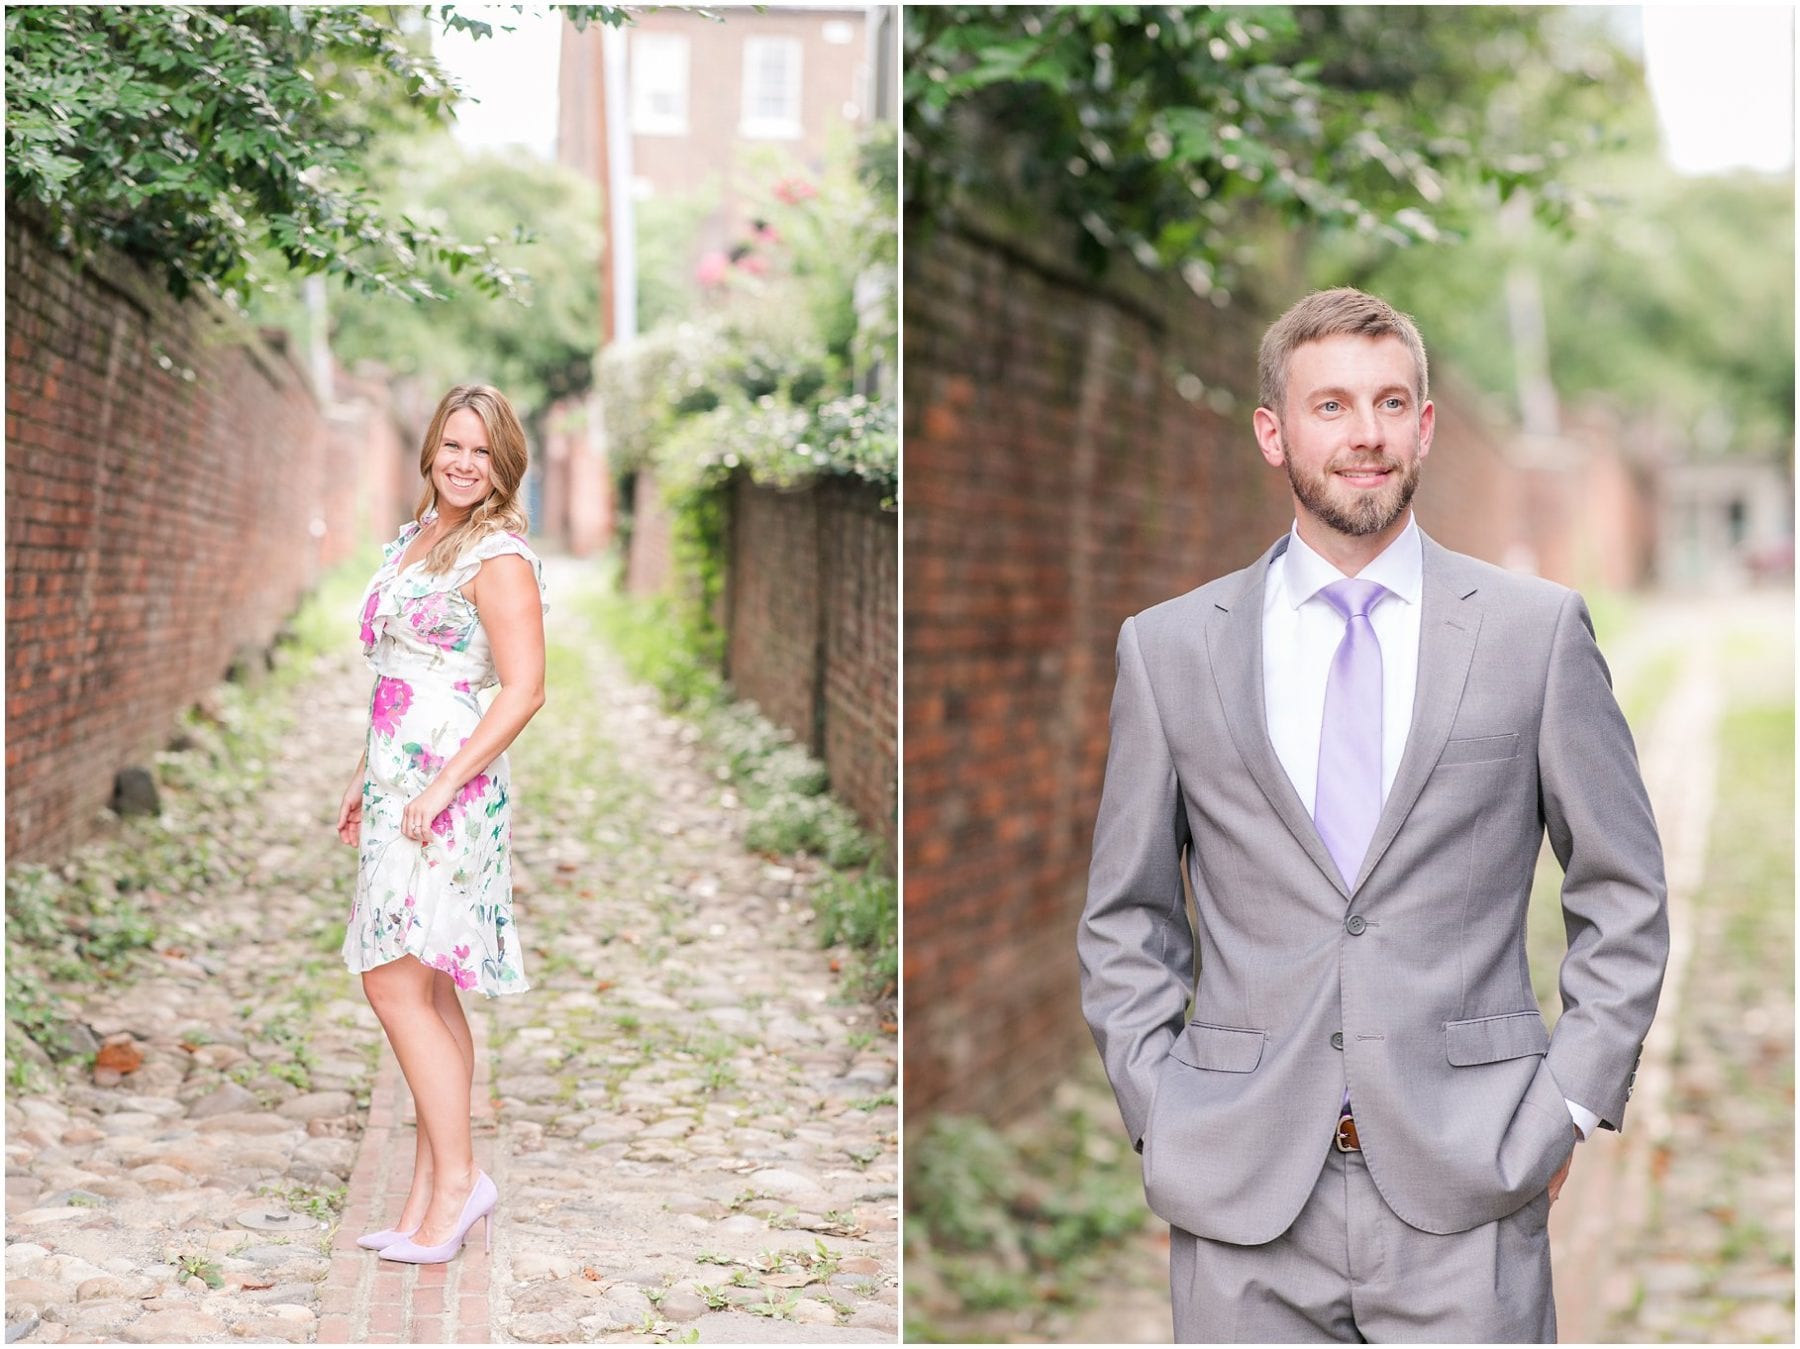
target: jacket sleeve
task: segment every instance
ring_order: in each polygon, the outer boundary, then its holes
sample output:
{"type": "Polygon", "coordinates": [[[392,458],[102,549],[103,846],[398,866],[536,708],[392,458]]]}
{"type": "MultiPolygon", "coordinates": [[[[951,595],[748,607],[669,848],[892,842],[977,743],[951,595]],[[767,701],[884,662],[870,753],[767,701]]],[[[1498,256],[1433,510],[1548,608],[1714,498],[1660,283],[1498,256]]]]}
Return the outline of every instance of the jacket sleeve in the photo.
{"type": "Polygon", "coordinates": [[[1117,646],[1117,676],[1110,713],[1110,740],[1101,802],[1095,827],[1086,901],[1077,937],[1083,1007],[1135,1148],[1141,1150],[1157,1075],[1185,1021],[1192,976],[1193,940],[1179,868],[1189,832],[1174,766],[1149,682],[1133,622],[1125,621],[1117,646]]]}
{"type": "Polygon", "coordinates": [[[1594,639],[1591,620],[1580,595],[1570,592],[1559,610],[1549,663],[1538,751],[1541,809],[1552,849],[1564,872],[1562,902],[1568,946],[1560,971],[1561,1012],[1548,1051],[1549,1069],[1565,1096],[1598,1114],[1603,1127],[1619,1129],[1642,1047],[1658,1002],[1669,946],[1666,890],[1660,841],[1628,727],[1613,695],[1608,671],[1594,639]]]}

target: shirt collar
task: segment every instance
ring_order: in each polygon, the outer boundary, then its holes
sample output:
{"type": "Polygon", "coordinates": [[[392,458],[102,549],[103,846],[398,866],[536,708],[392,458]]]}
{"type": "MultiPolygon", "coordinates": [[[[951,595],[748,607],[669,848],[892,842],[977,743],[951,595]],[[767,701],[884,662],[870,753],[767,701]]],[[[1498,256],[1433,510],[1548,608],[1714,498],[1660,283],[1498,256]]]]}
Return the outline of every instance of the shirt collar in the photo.
{"type": "MultiPolygon", "coordinates": [[[[1422,588],[1422,536],[1413,517],[1409,516],[1408,523],[1401,533],[1357,575],[1356,579],[1375,581],[1410,605],[1418,603],[1422,588]]],[[[1313,598],[1326,586],[1345,578],[1338,568],[1311,549],[1299,535],[1296,524],[1290,531],[1289,543],[1281,558],[1284,569],[1284,584],[1288,602],[1295,608],[1313,598]]]]}

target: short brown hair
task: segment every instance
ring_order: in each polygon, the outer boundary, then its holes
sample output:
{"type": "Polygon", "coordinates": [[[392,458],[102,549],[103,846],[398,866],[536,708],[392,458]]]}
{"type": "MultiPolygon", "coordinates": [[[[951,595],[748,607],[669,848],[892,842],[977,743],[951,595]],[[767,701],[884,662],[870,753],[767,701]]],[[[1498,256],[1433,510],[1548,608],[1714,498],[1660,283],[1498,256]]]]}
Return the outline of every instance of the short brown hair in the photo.
{"type": "Polygon", "coordinates": [[[1285,398],[1289,360],[1295,350],[1306,343],[1337,335],[1400,338],[1412,356],[1416,367],[1415,394],[1421,408],[1428,392],[1427,356],[1414,320],[1380,299],[1353,288],[1345,287],[1311,293],[1293,305],[1266,331],[1259,348],[1258,369],[1260,404],[1280,418],[1285,398]]]}

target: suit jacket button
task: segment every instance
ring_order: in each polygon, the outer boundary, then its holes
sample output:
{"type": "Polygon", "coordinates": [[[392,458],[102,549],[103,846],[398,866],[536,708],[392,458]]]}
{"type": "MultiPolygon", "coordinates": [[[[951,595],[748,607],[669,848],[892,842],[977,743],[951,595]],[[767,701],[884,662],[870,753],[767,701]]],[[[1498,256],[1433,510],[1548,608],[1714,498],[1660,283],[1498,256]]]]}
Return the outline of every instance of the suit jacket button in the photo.
{"type": "Polygon", "coordinates": [[[1346,929],[1352,935],[1360,935],[1365,931],[1367,924],[1363,916],[1359,914],[1353,914],[1346,920],[1346,929]]]}
{"type": "Polygon", "coordinates": [[[1334,1032],[1330,1038],[1330,1042],[1333,1048],[1341,1051],[1343,1047],[1343,1036],[1342,1032],[1334,1032]]]}

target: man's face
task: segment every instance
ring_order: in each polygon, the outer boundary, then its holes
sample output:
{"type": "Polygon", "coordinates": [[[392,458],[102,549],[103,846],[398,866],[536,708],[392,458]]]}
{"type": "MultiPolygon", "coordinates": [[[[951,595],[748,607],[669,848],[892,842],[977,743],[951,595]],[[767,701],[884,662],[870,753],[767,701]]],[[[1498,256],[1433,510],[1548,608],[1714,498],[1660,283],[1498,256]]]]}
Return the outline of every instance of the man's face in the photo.
{"type": "Polygon", "coordinates": [[[1411,355],[1399,338],[1338,335],[1303,344],[1290,355],[1285,406],[1278,421],[1269,409],[1256,410],[1258,442],[1267,461],[1286,470],[1298,510],[1309,514],[1320,524],[1345,536],[1365,537],[1391,531],[1401,522],[1416,490],[1422,461],[1429,451],[1434,417],[1432,404],[1419,405],[1415,391],[1416,373],[1411,355]]]}

